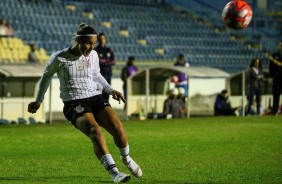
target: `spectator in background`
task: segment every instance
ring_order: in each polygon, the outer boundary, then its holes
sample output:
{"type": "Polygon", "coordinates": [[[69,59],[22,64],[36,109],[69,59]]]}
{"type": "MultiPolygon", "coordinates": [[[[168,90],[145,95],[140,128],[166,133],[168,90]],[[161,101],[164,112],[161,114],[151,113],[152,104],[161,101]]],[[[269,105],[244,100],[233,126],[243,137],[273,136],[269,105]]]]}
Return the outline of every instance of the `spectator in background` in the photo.
{"type": "Polygon", "coordinates": [[[249,109],[252,109],[248,112],[249,105],[249,101],[248,104],[246,106],[246,111],[248,115],[263,115],[266,113],[267,109],[264,109],[264,108],[261,104],[259,108],[260,108],[259,111],[260,113],[258,114],[258,109],[257,102],[258,101],[254,100],[253,101],[251,104],[251,108],[249,109]]]}
{"type": "Polygon", "coordinates": [[[31,44],[30,47],[31,50],[30,51],[28,54],[28,63],[37,64],[39,64],[40,63],[40,59],[38,57],[36,53],[37,49],[35,45],[36,44],[31,44]]]}
{"type": "MultiPolygon", "coordinates": [[[[108,47],[106,47],[106,36],[104,33],[100,33],[98,37],[98,46],[94,49],[97,53],[99,58],[100,71],[102,75],[111,86],[112,70],[112,65],[115,65],[116,61],[115,60],[114,54],[112,49],[108,47]]],[[[103,92],[103,96],[108,102],[109,100],[109,94],[103,92]]]]}
{"type": "Polygon", "coordinates": [[[13,36],[13,28],[11,27],[6,19],[1,19],[0,22],[0,37],[9,37],[13,36]]]}
{"type": "MultiPolygon", "coordinates": [[[[135,65],[135,58],[134,56],[130,56],[129,58],[128,56],[128,60],[126,66],[123,67],[121,74],[121,78],[123,82],[123,90],[125,99],[127,100],[127,78],[129,77],[138,71],[138,69],[135,65]]],[[[125,102],[124,111],[126,108],[126,104],[125,102]]]]}
{"type": "Polygon", "coordinates": [[[282,39],[279,43],[278,47],[278,51],[274,53],[270,56],[269,67],[269,81],[272,85],[273,102],[272,113],[274,115],[276,115],[278,113],[279,101],[282,90],[282,39]]]}
{"type": "Polygon", "coordinates": [[[185,104],[186,103],[185,96],[185,89],[181,87],[179,87],[178,90],[179,93],[177,98],[183,102],[185,104]]]}
{"type": "Polygon", "coordinates": [[[235,112],[238,108],[232,108],[228,98],[227,90],[222,90],[221,93],[216,96],[216,98],[214,106],[214,112],[215,116],[234,116],[236,115],[235,112]]]}
{"type": "Polygon", "coordinates": [[[177,97],[178,95],[178,90],[177,88],[173,88],[169,93],[169,94],[168,98],[164,101],[163,112],[164,117],[169,118],[167,117],[172,116],[172,118],[179,118],[180,116],[179,109],[179,105],[177,97]]]}
{"type": "Polygon", "coordinates": [[[170,116],[173,118],[177,118],[186,117],[187,113],[187,108],[186,110],[185,104],[182,99],[179,99],[179,91],[177,88],[173,88],[170,92],[168,97],[164,102],[163,111],[163,115],[166,119],[167,118],[170,116]]]}
{"type": "MultiPolygon", "coordinates": [[[[179,72],[177,73],[178,81],[176,84],[177,89],[178,88],[180,87],[184,88],[185,92],[184,96],[187,97],[188,95],[188,88],[187,75],[185,73],[179,72]]],[[[175,64],[173,65],[176,66],[185,67],[189,67],[189,63],[186,62],[185,59],[184,55],[182,54],[181,53],[178,57],[178,58],[175,64]]]]}
{"type": "Polygon", "coordinates": [[[259,115],[261,114],[260,109],[261,103],[261,92],[262,82],[264,78],[263,77],[262,64],[259,58],[256,58],[252,60],[250,64],[250,68],[247,75],[248,93],[248,104],[246,114],[252,114],[251,111],[252,106],[254,99],[254,95],[256,98],[256,114],[259,115]]]}

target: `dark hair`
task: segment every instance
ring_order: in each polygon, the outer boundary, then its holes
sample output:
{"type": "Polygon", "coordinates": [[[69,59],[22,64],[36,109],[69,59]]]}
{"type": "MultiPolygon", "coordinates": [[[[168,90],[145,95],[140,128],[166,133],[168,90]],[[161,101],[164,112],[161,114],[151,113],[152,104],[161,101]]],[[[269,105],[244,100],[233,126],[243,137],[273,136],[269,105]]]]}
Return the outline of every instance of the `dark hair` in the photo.
{"type": "Polygon", "coordinates": [[[258,61],[259,59],[259,69],[262,69],[262,64],[259,58],[256,58],[252,60],[250,64],[250,68],[252,68],[254,65],[257,59],[258,61]]]}
{"type": "Polygon", "coordinates": [[[101,32],[100,34],[99,32],[99,37],[104,36],[106,37],[105,33],[101,32]]]}
{"type": "Polygon", "coordinates": [[[130,56],[128,57],[127,66],[132,66],[133,64],[133,60],[134,62],[135,58],[134,56],[130,56]]]}
{"type": "Polygon", "coordinates": [[[101,43],[101,38],[102,36],[106,37],[105,33],[101,32],[100,34],[99,32],[98,38],[99,46],[101,43]]]}
{"type": "Polygon", "coordinates": [[[179,54],[178,59],[178,60],[183,59],[184,59],[184,54],[179,54]]]}
{"type": "Polygon", "coordinates": [[[226,88],[225,90],[224,88],[221,92],[222,94],[226,94],[227,92],[226,88]]]}
{"type": "Polygon", "coordinates": [[[91,26],[88,25],[84,23],[81,23],[79,26],[76,34],[79,35],[95,34],[97,35],[97,33],[95,29],[91,26]]]}

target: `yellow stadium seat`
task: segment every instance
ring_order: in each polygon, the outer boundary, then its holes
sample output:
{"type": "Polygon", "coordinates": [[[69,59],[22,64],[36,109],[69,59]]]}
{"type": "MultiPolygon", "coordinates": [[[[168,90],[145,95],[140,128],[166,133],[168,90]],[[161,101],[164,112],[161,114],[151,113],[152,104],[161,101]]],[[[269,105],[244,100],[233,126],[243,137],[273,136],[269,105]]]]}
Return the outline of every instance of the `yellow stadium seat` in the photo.
{"type": "Polygon", "coordinates": [[[15,49],[13,48],[17,49],[20,48],[19,42],[18,42],[16,38],[14,38],[10,40],[9,43],[9,47],[15,49]]]}
{"type": "Polygon", "coordinates": [[[39,51],[40,55],[39,56],[41,63],[42,64],[46,64],[49,58],[49,57],[46,53],[45,49],[44,48],[40,48],[39,51]]]}
{"type": "Polygon", "coordinates": [[[1,38],[0,41],[1,43],[0,44],[3,46],[1,47],[8,48],[7,38],[1,38]]]}
{"type": "Polygon", "coordinates": [[[8,60],[7,49],[4,49],[2,53],[1,53],[3,60],[8,60]]]}
{"type": "Polygon", "coordinates": [[[0,62],[3,61],[3,52],[0,48],[0,62]]]}
{"type": "Polygon", "coordinates": [[[26,61],[28,58],[28,53],[24,50],[20,50],[19,56],[21,61],[26,61]]]}
{"type": "Polygon", "coordinates": [[[19,55],[20,62],[21,60],[22,62],[26,60],[27,60],[27,56],[24,54],[27,54],[21,51],[19,55]]]}
{"type": "Polygon", "coordinates": [[[3,58],[5,61],[12,62],[12,53],[10,49],[5,49],[4,53],[3,54],[3,58]]]}
{"type": "Polygon", "coordinates": [[[0,52],[4,52],[5,48],[0,46],[0,52]]]}
{"type": "Polygon", "coordinates": [[[30,46],[26,45],[24,45],[23,50],[24,48],[25,52],[29,53],[31,51],[30,46]]]}
{"type": "Polygon", "coordinates": [[[19,50],[15,48],[14,50],[13,48],[12,55],[12,59],[14,63],[21,63],[20,56],[20,51],[19,50]]]}
{"type": "Polygon", "coordinates": [[[0,38],[0,50],[5,48],[2,43],[0,38]]]}
{"type": "Polygon", "coordinates": [[[40,48],[39,50],[40,54],[46,55],[46,52],[44,48],[40,48]]]}

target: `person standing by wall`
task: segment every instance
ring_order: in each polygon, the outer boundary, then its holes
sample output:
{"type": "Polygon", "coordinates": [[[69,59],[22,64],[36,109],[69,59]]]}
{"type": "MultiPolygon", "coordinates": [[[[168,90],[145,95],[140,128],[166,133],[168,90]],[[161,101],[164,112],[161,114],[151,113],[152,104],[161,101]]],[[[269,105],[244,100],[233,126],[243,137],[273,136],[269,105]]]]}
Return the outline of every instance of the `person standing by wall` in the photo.
{"type": "MultiPolygon", "coordinates": [[[[187,75],[185,73],[179,72],[177,73],[178,81],[176,84],[176,87],[179,88],[181,87],[184,88],[185,91],[184,96],[187,97],[188,95],[188,88],[187,75]]],[[[180,54],[178,57],[178,58],[175,64],[173,65],[176,66],[185,67],[189,67],[189,62],[188,64],[185,60],[185,58],[183,54],[180,54]]]]}
{"type": "MultiPolygon", "coordinates": [[[[94,49],[97,53],[99,58],[99,61],[100,71],[102,75],[111,86],[112,70],[112,66],[116,63],[113,50],[109,47],[106,47],[106,45],[107,39],[105,34],[104,33],[100,33],[98,37],[98,44],[96,48],[94,49]]],[[[103,92],[103,96],[108,102],[109,100],[109,94],[103,92]]]]}
{"type": "Polygon", "coordinates": [[[248,93],[248,103],[247,110],[246,114],[251,114],[251,110],[254,99],[254,95],[256,98],[256,114],[258,115],[260,114],[261,96],[261,90],[263,77],[262,64],[259,58],[256,58],[252,60],[250,64],[250,68],[247,75],[248,93]]]}
{"type": "Polygon", "coordinates": [[[123,67],[121,74],[121,78],[123,82],[123,90],[125,99],[127,99],[127,78],[129,77],[138,71],[137,65],[136,67],[135,64],[135,58],[134,56],[130,56],[129,58],[128,56],[128,62],[127,60],[126,66],[123,67]]]}
{"type": "MultiPolygon", "coordinates": [[[[134,56],[130,56],[129,58],[128,56],[128,62],[127,60],[126,66],[123,67],[121,74],[121,78],[123,82],[123,91],[125,99],[127,100],[127,78],[129,77],[138,71],[137,65],[136,67],[135,64],[135,58],[134,56]]],[[[124,112],[126,109],[126,102],[124,106],[124,112]]]]}
{"type": "Polygon", "coordinates": [[[277,114],[279,105],[279,101],[282,90],[282,39],[279,43],[278,47],[278,51],[274,53],[270,56],[269,67],[269,79],[270,83],[272,83],[273,104],[272,114],[275,115],[277,114]]]}

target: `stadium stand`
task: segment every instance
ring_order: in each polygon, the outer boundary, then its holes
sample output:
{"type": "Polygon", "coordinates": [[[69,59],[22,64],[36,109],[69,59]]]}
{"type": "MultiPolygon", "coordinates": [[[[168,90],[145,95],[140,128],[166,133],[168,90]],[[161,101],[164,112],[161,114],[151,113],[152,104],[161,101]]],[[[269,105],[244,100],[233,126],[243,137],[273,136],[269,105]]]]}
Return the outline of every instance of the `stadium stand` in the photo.
{"type": "MultiPolygon", "coordinates": [[[[3,37],[4,38],[0,38],[0,61],[2,61],[4,63],[21,64],[25,64],[28,60],[28,54],[30,51],[30,46],[25,44],[24,43],[22,39],[13,37],[9,38],[3,37]]],[[[41,48],[40,47],[39,51],[36,51],[36,54],[40,60],[42,64],[46,62],[48,58],[48,56],[46,53],[45,49],[41,48]]]]}
{"type": "MultiPolygon", "coordinates": [[[[26,63],[25,53],[29,50],[25,47],[33,42],[40,49],[39,54],[42,61],[46,61],[49,54],[56,50],[69,46],[77,26],[82,22],[94,25],[99,32],[105,32],[108,38],[108,44],[115,52],[116,60],[121,61],[126,61],[128,56],[134,55],[138,61],[144,61],[140,68],[150,65],[157,65],[161,62],[171,65],[179,53],[184,53],[189,63],[194,66],[204,65],[219,68],[230,73],[236,72],[245,69],[252,58],[260,57],[263,61],[267,60],[267,53],[276,49],[276,42],[281,33],[278,26],[281,25],[281,15],[277,9],[266,11],[254,7],[254,21],[246,30],[234,31],[223,27],[221,20],[221,10],[228,1],[190,0],[167,0],[163,1],[157,0],[110,0],[106,1],[102,0],[66,1],[44,0],[29,1],[25,0],[0,0],[0,16],[8,19],[14,29],[15,38],[5,38],[0,47],[0,63],[26,63]],[[269,15],[277,15],[275,20],[269,15]],[[12,40],[9,47],[7,41],[12,40]],[[20,49],[14,46],[19,45],[20,49]],[[15,41],[20,44],[12,43],[15,41]]],[[[115,68],[115,76],[119,76],[122,65],[118,64],[115,68]]]]}

